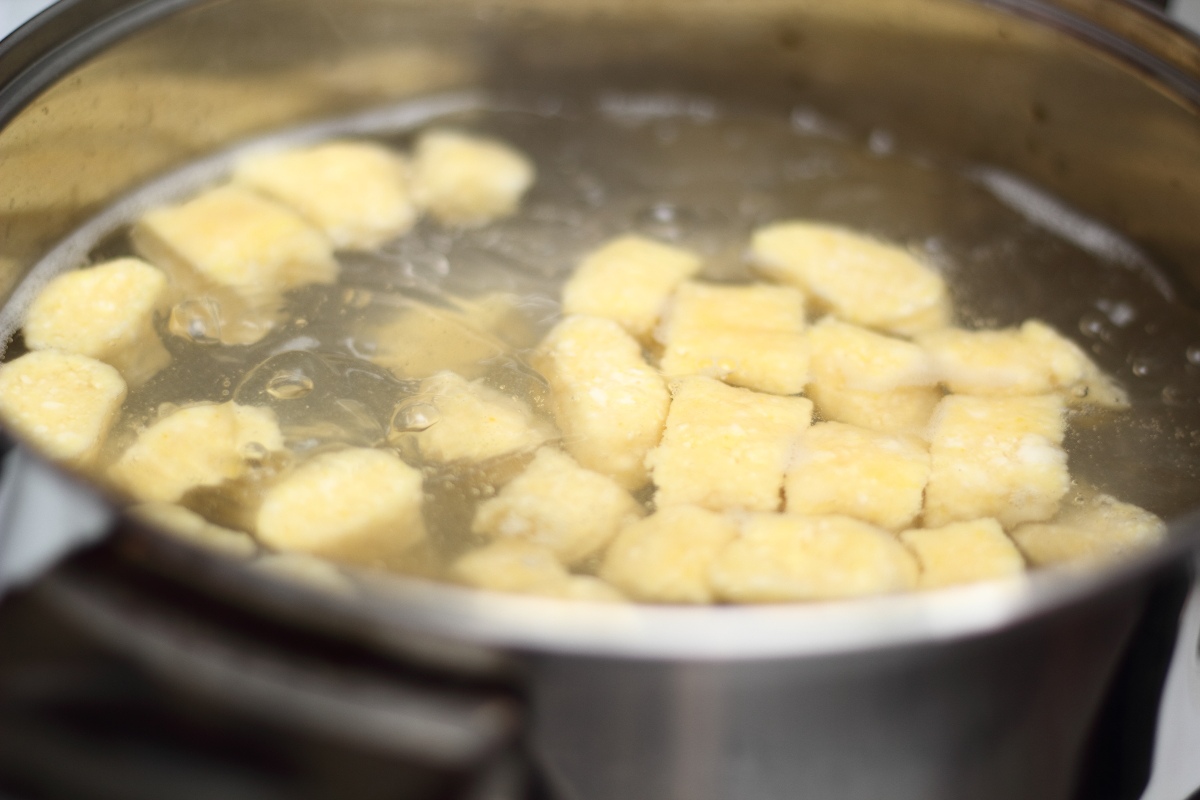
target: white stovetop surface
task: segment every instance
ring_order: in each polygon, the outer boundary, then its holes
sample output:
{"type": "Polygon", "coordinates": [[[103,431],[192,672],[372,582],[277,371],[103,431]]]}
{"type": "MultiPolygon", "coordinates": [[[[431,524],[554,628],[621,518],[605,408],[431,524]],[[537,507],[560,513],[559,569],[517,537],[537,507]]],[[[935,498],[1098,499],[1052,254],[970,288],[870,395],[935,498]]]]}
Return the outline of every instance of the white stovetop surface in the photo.
{"type": "Polygon", "coordinates": [[[0,39],[5,36],[35,14],[52,4],[53,0],[0,0],[0,39]]]}

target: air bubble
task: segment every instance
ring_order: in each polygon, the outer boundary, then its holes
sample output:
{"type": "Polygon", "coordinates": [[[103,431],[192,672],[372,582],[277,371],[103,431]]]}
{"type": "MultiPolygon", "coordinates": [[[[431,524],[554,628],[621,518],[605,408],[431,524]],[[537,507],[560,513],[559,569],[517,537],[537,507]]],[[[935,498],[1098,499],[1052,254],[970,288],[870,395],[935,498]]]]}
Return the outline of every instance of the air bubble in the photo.
{"type": "Polygon", "coordinates": [[[436,407],[429,403],[420,402],[401,406],[396,409],[391,422],[392,431],[399,433],[405,433],[420,432],[428,429],[439,421],[440,415],[436,407]]]}
{"type": "Polygon", "coordinates": [[[889,155],[893,153],[895,149],[895,141],[894,137],[890,132],[880,129],[876,129],[870,132],[868,140],[868,149],[872,154],[880,157],[889,155]]]}
{"type": "Polygon", "coordinates": [[[1094,312],[1088,312],[1080,318],[1079,329],[1086,337],[1100,340],[1106,342],[1111,342],[1114,336],[1114,332],[1111,328],[1107,316],[1094,312]]]}
{"type": "Polygon", "coordinates": [[[641,231],[657,238],[672,240],[680,239],[688,227],[694,227],[700,220],[700,215],[697,211],[664,201],[660,201],[638,211],[633,215],[633,224],[641,231]]]}
{"type": "Polygon", "coordinates": [[[1099,299],[1096,305],[1107,317],[1113,324],[1119,327],[1126,327],[1137,318],[1137,311],[1130,303],[1123,301],[1113,301],[1105,299],[1099,299]]]}
{"type": "Polygon", "coordinates": [[[277,372],[270,378],[266,386],[266,392],[276,399],[285,400],[299,399],[307,395],[313,390],[314,386],[312,379],[296,368],[277,372]]]}
{"type": "Polygon", "coordinates": [[[1189,391],[1184,387],[1174,384],[1166,385],[1162,390],[1161,395],[1162,402],[1166,405],[1171,407],[1182,408],[1190,406],[1195,404],[1197,399],[1195,393],[1189,391]]]}
{"type": "Polygon", "coordinates": [[[1155,365],[1151,360],[1143,358],[1136,358],[1131,365],[1131,370],[1136,377],[1149,377],[1155,370],[1155,365]]]}
{"type": "Polygon", "coordinates": [[[650,214],[655,221],[662,223],[669,223],[675,221],[677,215],[675,207],[666,203],[659,203],[652,207],[650,214]]]}
{"type": "Polygon", "coordinates": [[[198,344],[215,344],[220,342],[221,334],[220,307],[214,299],[205,297],[186,300],[173,307],[168,320],[168,329],[171,334],[198,344]]]}

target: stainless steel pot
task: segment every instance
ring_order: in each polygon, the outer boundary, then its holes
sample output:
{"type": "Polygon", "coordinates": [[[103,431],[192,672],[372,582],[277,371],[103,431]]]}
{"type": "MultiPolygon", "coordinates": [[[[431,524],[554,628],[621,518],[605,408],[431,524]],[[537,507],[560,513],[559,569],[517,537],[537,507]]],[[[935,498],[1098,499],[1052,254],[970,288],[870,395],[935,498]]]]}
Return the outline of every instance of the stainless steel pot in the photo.
{"type": "MultiPolygon", "coordinates": [[[[1200,43],[1139,6],[1107,0],[910,0],[687,2],[668,0],[451,0],[437,4],[415,0],[81,0],[63,3],[0,48],[0,289],[7,297],[50,246],[108,202],[151,176],[251,135],[437,92],[459,90],[526,97],[585,96],[605,91],[700,93],[783,113],[803,103],[864,127],[882,125],[915,148],[1010,169],[1126,234],[1174,274],[1185,301],[1200,293],[1200,43]]],[[[1178,459],[1130,471],[1160,489],[1176,535],[1163,549],[1108,572],[1034,576],[1025,586],[981,586],[919,596],[789,607],[695,609],[579,607],[543,600],[482,595],[413,581],[367,578],[353,595],[329,595],[281,582],[129,522],[107,545],[105,562],[184,586],[259,618],[312,629],[461,674],[514,676],[529,692],[531,748],[563,798],[665,800],[811,798],[1067,798],[1078,789],[1078,771],[1097,708],[1155,585],[1178,568],[1200,535],[1190,443],[1178,459]]],[[[237,685],[238,675],[205,672],[203,648],[178,647],[169,658],[137,624],[120,625],[121,603],[105,603],[95,576],[77,568],[49,580],[45,590],[144,654],[218,688],[237,685]]],[[[1163,406],[1163,414],[1192,434],[1191,415],[1163,406]]]]}

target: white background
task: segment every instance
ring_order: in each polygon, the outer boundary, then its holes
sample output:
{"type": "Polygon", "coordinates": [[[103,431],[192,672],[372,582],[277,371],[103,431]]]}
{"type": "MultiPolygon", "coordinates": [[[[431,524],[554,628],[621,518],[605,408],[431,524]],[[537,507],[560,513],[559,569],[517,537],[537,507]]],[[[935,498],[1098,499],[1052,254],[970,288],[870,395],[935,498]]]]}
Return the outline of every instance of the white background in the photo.
{"type": "Polygon", "coordinates": [[[5,36],[14,29],[41,10],[51,4],[53,0],[0,0],[0,38],[5,36]]]}

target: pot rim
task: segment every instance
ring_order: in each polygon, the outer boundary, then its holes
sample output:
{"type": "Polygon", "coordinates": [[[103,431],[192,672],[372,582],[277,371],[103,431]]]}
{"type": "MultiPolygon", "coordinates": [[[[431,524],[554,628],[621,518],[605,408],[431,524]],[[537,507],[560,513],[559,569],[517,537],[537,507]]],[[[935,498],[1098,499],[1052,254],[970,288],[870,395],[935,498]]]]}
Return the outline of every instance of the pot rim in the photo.
{"type": "Polygon", "coordinates": [[[603,657],[669,660],[737,660],[828,655],[950,641],[990,634],[1061,611],[1092,596],[1125,591],[1188,559],[1200,545],[1200,510],[1173,521],[1167,542],[1152,550],[1104,568],[1063,567],[1038,570],[1016,578],[922,592],[807,603],[694,606],[569,601],[477,590],[420,578],[352,569],[354,592],[325,591],[258,570],[249,562],[232,561],[198,545],[169,536],[126,516],[116,546],[139,564],[277,616],[357,638],[402,645],[412,634],[514,651],[603,657]]]}
{"type": "MultiPolygon", "coordinates": [[[[355,572],[359,593],[350,595],[323,592],[271,575],[146,525],[121,513],[115,550],[141,565],[219,597],[230,598],[272,615],[347,633],[379,643],[416,635],[512,650],[627,658],[730,660],[823,655],[927,643],[984,635],[1063,609],[1096,595],[1128,588],[1185,557],[1200,545],[1200,508],[1173,520],[1166,544],[1107,569],[1045,569],[1017,579],[918,593],[803,604],[687,607],[590,603],[498,594],[401,576],[355,572]]],[[[1076,0],[961,0],[1011,13],[1067,34],[1137,69],[1151,82],[1195,112],[1200,108],[1200,39],[1149,8],[1119,0],[1101,12],[1076,0]],[[1114,18],[1138,26],[1139,42],[1133,44],[1110,29],[1114,18]]],[[[63,73],[118,39],[166,15],[197,4],[198,0],[106,0],[103,12],[75,19],[83,0],[62,0],[0,44],[0,62],[10,59],[0,75],[0,126],[63,73]]],[[[116,498],[65,467],[50,465],[74,485],[116,508],[116,498]]]]}

